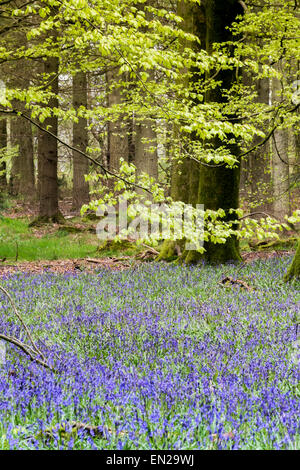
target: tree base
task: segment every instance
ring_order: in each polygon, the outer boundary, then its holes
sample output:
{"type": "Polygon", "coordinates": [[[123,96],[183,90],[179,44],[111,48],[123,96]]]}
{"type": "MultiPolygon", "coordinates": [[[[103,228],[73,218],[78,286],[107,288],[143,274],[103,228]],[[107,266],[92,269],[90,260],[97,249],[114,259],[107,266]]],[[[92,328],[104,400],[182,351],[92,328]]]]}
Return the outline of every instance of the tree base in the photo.
{"type": "Polygon", "coordinates": [[[98,246],[97,251],[99,253],[107,251],[113,251],[118,252],[123,251],[134,248],[134,245],[131,241],[127,240],[121,240],[117,241],[113,240],[105,240],[102,245],[98,246]]]}
{"type": "Polygon", "coordinates": [[[29,223],[28,227],[37,227],[42,225],[54,223],[57,224],[63,224],[65,223],[65,219],[61,212],[57,212],[59,213],[52,215],[54,216],[39,216],[29,223]]]}
{"type": "Polygon", "coordinates": [[[242,261],[239,250],[239,242],[234,238],[227,240],[226,244],[220,244],[206,243],[204,247],[206,251],[204,253],[200,253],[194,250],[184,250],[185,240],[175,241],[165,240],[160,251],[160,254],[157,256],[156,261],[166,260],[167,261],[176,261],[180,264],[197,264],[205,261],[212,264],[238,263],[242,261]],[[182,249],[182,254],[178,252],[182,249]]]}
{"type": "Polygon", "coordinates": [[[179,263],[182,264],[197,264],[204,261],[205,259],[205,253],[200,253],[194,250],[184,250],[183,254],[182,254],[178,260],[179,263]]]}
{"type": "Polygon", "coordinates": [[[173,261],[177,259],[180,255],[182,249],[183,249],[185,241],[181,240],[176,241],[172,240],[165,240],[162,245],[160,252],[155,261],[173,261]]]}
{"type": "Polygon", "coordinates": [[[288,282],[294,279],[299,279],[300,281],[300,241],[299,239],[297,250],[292,262],[287,272],[284,277],[284,282],[288,282]]]}
{"type": "Polygon", "coordinates": [[[206,261],[210,264],[219,264],[234,263],[238,263],[242,261],[239,249],[239,244],[237,239],[233,237],[234,238],[227,239],[226,243],[222,244],[215,244],[210,242],[204,245],[205,250],[204,257],[206,261]]]}

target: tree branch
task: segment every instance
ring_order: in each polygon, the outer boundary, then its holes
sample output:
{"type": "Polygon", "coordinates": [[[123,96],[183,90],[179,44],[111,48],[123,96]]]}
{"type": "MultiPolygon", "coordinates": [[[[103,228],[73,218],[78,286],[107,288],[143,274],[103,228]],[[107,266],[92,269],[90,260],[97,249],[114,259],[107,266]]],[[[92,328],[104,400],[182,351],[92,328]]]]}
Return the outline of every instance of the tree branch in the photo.
{"type": "Polygon", "coordinates": [[[14,114],[22,117],[30,122],[39,129],[44,132],[51,136],[61,144],[67,148],[71,150],[76,152],[82,156],[86,158],[94,164],[99,167],[107,174],[113,177],[122,181],[128,185],[136,188],[141,189],[151,194],[153,193],[146,188],[142,186],[132,182],[130,182],[121,176],[107,169],[101,164],[96,160],[91,157],[80,149],[76,148],[60,139],[59,137],[43,127],[38,123],[31,119],[30,117],[19,111],[13,110],[0,110],[0,113],[9,114],[14,114]]]}
{"type": "Polygon", "coordinates": [[[45,359],[42,353],[37,347],[34,341],[28,328],[24,322],[18,311],[14,302],[8,291],[0,285],[0,289],[8,298],[13,308],[15,314],[21,323],[26,332],[29,339],[32,345],[33,349],[37,354],[41,355],[42,358],[45,359]]]}
{"type": "Polygon", "coordinates": [[[30,351],[31,348],[29,347],[24,343],[18,340],[17,338],[5,335],[1,333],[0,334],[0,339],[2,339],[12,344],[13,344],[19,348],[26,354],[30,357],[31,360],[56,373],[55,369],[54,369],[45,362],[44,361],[39,359],[33,355],[30,351]]]}
{"type": "Polygon", "coordinates": [[[241,217],[238,219],[239,221],[255,215],[264,215],[266,217],[270,217],[275,218],[274,216],[269,214],[265,212],[259,211],[255,212],[254,212],[241,217]]]}
{"type": "Polygon", "coordinates": [[[32,346],[27,345],[18,339],[17,338],[0,333],[0,339],[3,339],[13,344],[18,347],[29,356],[31,360],[36,362],[44,367],[49,369],[55,371],[52,367],[47,364],[43,353],[39,350],[34,341],[29,330],[18,311],[14,302],[8,291],[0,285],[0,290],[6,295],[10,302],[13,308],[15,314],[21,323],[27,334],[32,346]],[[38,354],[41,358],[36,357],[38,354]]]}

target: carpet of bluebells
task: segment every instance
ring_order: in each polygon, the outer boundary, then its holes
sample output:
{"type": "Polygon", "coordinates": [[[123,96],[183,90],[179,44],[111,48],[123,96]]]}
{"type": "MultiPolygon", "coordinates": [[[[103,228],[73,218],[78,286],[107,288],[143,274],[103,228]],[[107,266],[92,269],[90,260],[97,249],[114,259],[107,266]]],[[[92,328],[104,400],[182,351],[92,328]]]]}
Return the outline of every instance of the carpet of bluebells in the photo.
{"type": "MultiPolygon", "coordinates": [[[[291,257],[251,263],[240,270],[232,265],[217,267],[204,266],[188,267],[154,263],[122,272],[100,271],[95,274],[14,274],[1,280],[1,285],[9,290],[19,310],[50,364],[56,368],[56,374],[33,362],[13,345],[6,343],[6,362],[0,366],[0,449],[271,449],[299,449],[299,365],[297,353],[297,316],[300,309],[300,291],[297,282],[290,285],[281,282],[291,257]],[[254,289],[248,290],[238,285],[226,288],[218,283],[228,275],[247,282],[254,289]],[[71,428],[72,421],[96,427],[97,432],[71,428]]],[[[23,329],[15,317],[6,297],[0,291],[0,331],[27,341],[23,329]]]]}

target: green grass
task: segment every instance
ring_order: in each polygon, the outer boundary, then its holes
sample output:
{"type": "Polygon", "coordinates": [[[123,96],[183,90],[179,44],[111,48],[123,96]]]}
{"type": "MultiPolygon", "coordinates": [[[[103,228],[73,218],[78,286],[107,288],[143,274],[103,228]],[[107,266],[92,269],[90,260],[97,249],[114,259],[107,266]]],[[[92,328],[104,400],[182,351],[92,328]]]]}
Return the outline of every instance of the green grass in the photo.
{"type": "Polygon", "coordinates": [[[1,216],[1,211],[5,210],[11,207],[12,201],[11,203],[11,199],[6,192],[1,192],[0,195],[0,214],[1,216]]]}
{"type": "Polygon", "coordinates": [[[12,219],[0,217],[0,258],[5,258],[9,261],[15,261],[17,256],[19,261],[51,260],[80,258],[95,254],[98,246],[98,242],[96,235],[90,233],[70,234],[61,229],[52,234],[42,236],[40,239],[36,237],[33,230],[28,227],[29,220],[24,218],[20,219],[12,219]]]}
{"type": "MultiPolygon", "coordinates": [[[[101,249],[99,249],[99,241],[95,233],[89,232],[70,233],[61,226],[56,232],[47,234],[47,229],[41,238],[37,237],[34,230],[28,227],[29,219],[25,218],[12,219],[0,216],[0,259],[6,258],[6,262],[25,261],[72,259],[88,257],[129,256],[138,252],[139,250],[136,246],[122,243],[109,243],[101,249]]],[[[81,220],[74,219],[73,223],[81,220]]],[[[88,222],[87,226],[92,225],[88,222]]]]}

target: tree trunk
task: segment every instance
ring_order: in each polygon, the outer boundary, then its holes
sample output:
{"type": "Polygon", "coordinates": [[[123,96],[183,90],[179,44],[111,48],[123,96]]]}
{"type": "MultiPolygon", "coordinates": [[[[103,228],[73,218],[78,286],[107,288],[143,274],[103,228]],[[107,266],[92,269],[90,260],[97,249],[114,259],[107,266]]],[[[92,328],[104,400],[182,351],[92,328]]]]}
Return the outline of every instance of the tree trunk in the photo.
{"type": "MultiPolygon", "coordinates": [[[[298,183],[300,173],[299,168],[300,170],[300,134],[295,126],[289,130],[289,156],[290,178],[290,209],[292,213],[298,206],[297,200],[299,196],[299,192],[298,183]]],[[[300,116],[299,109],[298,111],[300,116]]]]}
{"type": "MultiPolygon", "coordinates": [[[[128,132],[129,130],[127,121],[124,115],[118,115],[115,120],[112,119],[108,124],[108,139],[109,169],[112,171],[118,171],[120,167],[120,159],[122,158],[127,162],[129,159],[129,147],[128,132]]],[[[108,99],[108,107],[111,108],[116,107],[122,103],[122,94],[118,82],[119,78],[118,71],[107,71],[108,99]]]]}
{"type": "MultiPolygon", "coordinates": [[[[17,154],[13,157],[10,180],[10,193],[15,196],[19,195],[19,194],[26,198],[33,198],[35,194],[34,162],[33,157],[33,142],[32,127],[30,123],[22,117],[14,117],[11,121],[10,133],[11,139],[11,147],[17,147],[17,154]]],[[[24,111],[23,106],[17,105],[16,108],[24,111]]]]}
{"type": "MultiPolygon", "coordinates": [[[[89,161],[77,152],[73,150],[73,210],[80,211],[81,207],[89,202],[89,186],[83,175],[88,174],[89,168],[89,161]]],[[[87,107],[87,78],[85,73],[80,71],[73,78],[73,107],[77,110],[80,106],[87,107]]],[[[73,123],[73,147],[77,148],[85,152],[88,145],[88,140],[87,121],[85,118],[79,117],[78,123],[73,123]]]]}
{"type": "MultiPolygon", "coordinates": [[[[3,150],[7,148],[7,120],[5,119],[0,119],[0,150],[3,150]]],[[[6,166],[6,162],[3,161],[0,165],[0,193],[5,192],[7,189],[7,183],[6,166]]]]}
{"type": "MultiPolygon", "coordinates": [[[[20,143],[19,126],[20,118],[16,117],[12,117],[10,121],[10,147],[16,150],[12,159],[10,175],[9,184],[9,192],[12,196],[16,196],[19,194],[20,182],[20,160],[19,156],[20,152],[20,143]]],[[[13,102],[13,107],[17,106],[17,103],[13,102]]]]}
{"type": "Polygon", "coordinates": [[[33,157],[34,152],[33,147],[33,142],[32,127],[30,123],[23,118],[19,118],[19,125],[22,129],[22,135],[20,141],[19,147],[20,169],[20,184],[19,193],[26,198],[34,198],[35,194],[34,162],[33,157]]]}
{"type": "MultiPolygon", "coordinates": [[[[253,212],[253,208],[257,211],[268,212],[272,212],[272,192],[271,173],[272,163],[270,153],[270,141],[259,147],[244,158],[241,162],[241,181],[240,186],[241,194],[246,203],[249,212],[253,212]]],[[[266,78],[257,80],[252,76],[243,76],[243,80],[244,84],[249,85],[256,83],[257,97],[255,101],[259,103],[269,104],[270,80],[266,78]]],[[[261,141],[261,137],[255,136],[251,145],[252,148],[261,141]]]]}
{"type": "MultiPolygon", "coordinates": [[[[238,209],[239,202],[240,163],[236,168],[214,167],[202,166],[200,172],[198,202],[204,204],[204,208],[213,210],[224,209],[226,216],[223,221],[229,221],[237,217],[229,213],[229,209],[238,209]]],[[[222,0],[211,0],[205,3],[206,7],[206,48],[207,52],[211,52],[213,44],[230,40],[232,40],[231,34],[228,28],[239,14],[243,13],[241,5],[234,0],[229,0],[225,2],[222,0]]],[[[205,252],[204,257],[209,263],[222,263],[230,261],[239,261],[241,258],[239,252],[239,243],[236,237],[230,236],[224,244],[215,244],[211,242],[204,243],[205,252]]],[[[218,76],[218,80],[222,81],[222,85],[209,92],[206,97],[206,101],[219,102],[224,102],[225,100],[220,89],[230,89],[235,80],[235,71],[229,70],[221,72],[218,76]]],[[[238,145],[229,145],[230,153],[238,157],[238,145]]],[[[216,139],[214,143],[215,148],[224,144],[216,139]]]]}
{"type": "MultiPolygon", "coordinates": [[[[276,129],[273,134],[271,143],[272,153],[272,169],[273,191],[273,210],[274,216],[283,221],[285,215],[290,215],[290,188],[289,165],[289,156],[288,152],[289,142],[288,136],[289,134],[288,129],[276,129]]],[[[272,105],[281,101],[281,80],[273,78],[272,81],[272,105]]],[[[281,64],[280,62],[278,66],[280,68],[281,64]]]]}
{"type": "MultiPolygon", "coordinates": [[[[137,169],[137,176],[144,172],[145,173],[157,180],[158,176],[158,163],[157,144],[156,123],[155,116],[152,115],[141,120],[138,115],[135,121],[135,153],[134,162],[137,169]]],[[[151,0],[145,0],[147,1],[139,6],[139,10],[144,12],[147,20],[150,21],[153,17],[149,11],[145,10],[145,6],[151,5],[151,0]]],[[[153,70],[148,70],[149,78],[147,79],[153,81],[155,78],[153,70]]],[[[142,190],[137,191],[144,193],[142,190]]]]}
{"type": "MultiPolygon", "coordinates": [[[[18,151],[12,162],[10,186],[10,190],[13,195],[19,194],[25,198],[33,198],[35,194],[34,156],[32,124],[22,117],[17,116],[11,119],[11,125],[10,129],[11,139],[11,145],[18,148],[18,151]]],[[[21,60],[17,66],[10,63],[10,68],[9,72],[13,78],[10,81],[10,87],[22,89],[28,89],[30,85],[30,78],[35,74],[29,67],[25,60],[21,60]]],[[[14,99],[13,104],[14,109],[26,113],[25,103],[14,99]]],[[[25,33],[21,31],[17,33],[16,39],[26,47],[27,41],[25,33]]]]}
{"type": "MultiPolygon", "coordinates": [[[[237,209],[239,205],[240,164],[235,168],[201,166],[200,171],[196,163],[185,160],[182,164],[183,171],[179,174],[176,168],[172,180],[172,194],[180,197],[183,202],[204,204],[205,208],[215,210],[224,209],[226,215],[225,222],[237,217],[229,213],[229,209],[237,209]],[[196,183],[199,175],[199,184],[196,183]]],[[[206,47],[207,53],[211,52],[213,43],[223,42],[232,39],[231,35],[227,28],[231,25],[238,15],[244,13],[241,5],[234,0],[225,1],[221,0],[211,0],[197,5],[193,5],[183,2],[179,2],[179,13],[184,19],[185,30],[198,35],[202,48],[206,47]]],[[[240,260],[239,245],[237,238],[232,236],[223,244],[204,243],[205,251],[204,257],[195,251],[188,251],[183,253],[181,260],[188,263],[198,261],[201,257],[210,262],[223,263],[223,262],[240,260]]],[[[221,93],[221,88],[229,90],[235,79],[235,71],[227,70],[218,74],[218,80],[223,81],[221,86],[207,94],[206,101],[217,102],[225,102],[224,98],[221,93]]],[[[170,256],[170,250],[167,250],[167,243],[164,243],[159,258],[165,258],[165,254],[170,256]]],[[[231,145],[230,150],[232,154],[238,157],[238,145],[231,145]]],[[[215,139],[214,146],[217,147],[225,144],[215,139]]]]}
{"type": "MultiPolygon", "coordinates": [[[[199,177],[198,196],[198,203],[204,205],[204,209],[216,210],[223,209],[226,215],[224,219],[225,222],[236,219],[235,215],[229,213],[229,209],[238,209],[239,202],[240,163],[234,168],[218,167],[202,165],[200,169],[199,177]]],[[[231,34],[227,29],[242,11],[241,5],[234,0],[230,0],[224,3],[224,0],[212,0],[204,3],[204,11],[199,9],[199,23],[198,30],[201,34],[200,39],[203,46],[203,12],[205,19],[205,34],[206,38],[205,45],[207,52],[210,53],[214,43],[222,42],[232,40],[231,34]]],[[[224,244],[216,244],[209,242],[204,242],[205,253],[202,255],[194,251],[185,252],[183,255],[183,261],[190,263],[196,262],[200,259],[204,259],[210,263],[224,263],[230,261],[240,261],[239,244],[238,239],[234,236],[230,236],[224,244]]],[[[220,89],[229,89],[235,80],[235,72],[230,70],[223,71],[218,74],[218,80],[222,80],[222,85],[211,91],[207,94],[205,98],[207,102],[225,102],[220,89]]],[[[238,145],[229,145],[230,153],[238,157],[238,145]]],[[[215,138],[214,145],[215,148],[225,144],[215,138]]]]}
{"type": "Polygon", "coordinates": [[[42,141],[43,133],[44,132],[39,129],[37,131],[37,195],[38,201],[40,201],[41,195],[41,189],[42,173],[43,175],[42,168],[42,164],[43,164],[41,156],[42,148],[42,141]]]}
{"type": "MultiPolygon", "coordinates": [[[[229,209],[237,209],[239,206],[239,190],[240,168],[238,167],[233,169],[224,167],[215,168],[201,167],[199,186],[199,201],[203,204],[205,209],[216,210],[221,208],[225,211],[226,217],[221,220],[228,221],[236,219],[236,215],[229,214],[229,209]]],[[[204,256],[207,261],[211,263],[224,263],[230,261],[237,261],[241,260],[238,239],[234,236],[230,236],[224,244],[215,244],[211,242],[204,243],[205,252],[204,256]]]]}
{"type": "MultiPolygon", "coordinates": [[[[39,142],[39,153],[38,157],[40,160],[40,203],[39,216],[38,220],[43,221],[60,221],[62,216],[59,211],[58,202],[58,186],[57,175],[58,155],[57,140],[46,132],[44,132],[40,135],[39,142]]],[[[44,64],[44,70],[45,74],[51,74],[51,88],[53,93],[58,94],[58,78],[59,62],[57,57],[48,57],[44,64]]],[[[49,129],[56,137],[58,129],[58,121],[56,116],[52,115],[51,117],[46,118],[42,126],[49,129]]],[[[49,101],[49,107],[52,109],[58,107],[58,101],[57,97],[52,97],[49,101]]]]}
{"type": "Polygon", "coordinates": [[[292,262],[285,276],[284,275],[284,280],[287,282],[292,280],[293,279],[300,279],[300,240],[299,238],[296,252],[292,262]]]}
{"type": "MultiPolygon", "coordinates": [[[[174,201],[181,201],[187,204],[196,205],[198,197],[199,176],[200,166],[198,163],[186,158],[183,153],[181,161],[173,160],[171,164],[171,186],[170,195],[174,201]]],[[[188,3],[182,0],[178,4],[178,9],[177,14],[183,18],[183,29],[187,32],[195,34],[201,39],[201,47],[204,45],[205,31],[206,30],[204,10],[202,6],[188,3]]],[[[184,253],[184,257],[187,257],[184,251],[185,243],[185,239],[173,241],[171,240],[164,240],[159,254],[157,260],[172,260],[178,257],[182,258],[182,250],[184,253]]],[[[186,41],[182,41],[181,46],[183,48],[189,46],[186,41]]],[[[175,138],[179,138],[177,129],[174,130],[175,138]]],[[[184,72],[181,76],[185,76],[184,72]]],[[[190,85],[186,82],[186,86],[190,85]]]]}
{"type": "Polygon", "coordinates": [[[135,129],[135,163],[137,170],[138,175],[143,172],[147,173],[151,177],[158,179],[157,145],[157,138],[155,129],[153,128],[156,123],[150,119],[136,124],[135,129]]]}
{"type": "MultiPolygon", "coordinates": [[[[173,160],[171,167],[171,190],[170,194],[171,198],[175,201],[181,201],[187,204],[189,203],[190,193],[190,178],[191,174],[190,170],[191,166],[191,161],[185,159],[181,162],[173,160]]],[[[170,261],[174,260],[179,256],[181,256],[181,252],[184,250],[185,240],[171,240],[165,239],[161,247],[160,252],[157,258],[157,261],[163,260],[170,261]]]]}
{"type": "Polygon", "coordinates": [[[288,129],[283,129],[274,131],[272,143],[273,157],[272,173],[273,181],[273,212],[275,217],[283,221],[285,215],[290,215],[290,196],[289,169],[288,146],[288,129]]]}

